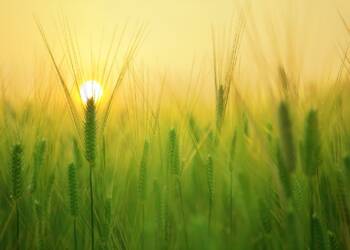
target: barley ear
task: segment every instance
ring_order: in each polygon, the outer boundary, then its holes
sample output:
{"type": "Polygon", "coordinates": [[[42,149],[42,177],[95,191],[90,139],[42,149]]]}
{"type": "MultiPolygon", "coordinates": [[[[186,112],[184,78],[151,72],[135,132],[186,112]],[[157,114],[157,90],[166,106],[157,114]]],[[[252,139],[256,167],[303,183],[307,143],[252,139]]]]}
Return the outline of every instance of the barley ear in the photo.
{"type": "Polygon", "coordinates": [[[279,177],[281,183],[286,196],[289,197],[291,197],[292,193],[290,176],[287,168],[286,167],[285,162],[284,162],[280,146],[278,144],[277,147],[276,155],[277,161],[277,165],[279,177]]]}
{"type": "Polygon", "coordinates": [[[216,112],[216,127],[219,132],[221,129],[224,117],[224,112],[225,98],[224,94],[225,96],[224,86],[221,84],[220,84],[218,89],[217,90],[216,112]]]}
{"type": "Polygon", "coordinates": [[[139,172],[138,187],[138,191],[139,197],[141,201],[144,201],[146,194],[147,176],[147,168],[149,149],[149,142],[146,140],[145,139],[143,150],[140,166],[139,172]]]}
{"type": "Polygon", "coordinates": [[[85,155],[86,159],[92,167],[93,167],[95,163],[96,147],[96,108],[94,100],[92,98],[87,101],[86,105],[85,116],[85,147],[85,155]]]}
{"type": "Polygon", "coordinates": [[[175,128],[173,128],[169,131],[168,144],[168,153],[169,169],[171,174],[176,175],[178,176],[180,173],[180,168],[179,149],[177,133],[175,128]]]}
{"type": "Polygon", "coordinates": [[[72,162],[68,167],[68,182],[69,192],[70,208],[71,214],[73,217],[77,217],[78,213],[79,206],[78,205],[78,196],[77,183],[76,168],[74,164],[72,162]]]}
{"type": "Polygon", "coordinates": [[[278,113],[279,128],[280,132],[281,148],[281,152],[283,161],[286,167],[289,172],[293,172],[295,170],[296,166],[296,156],[295,143],[293,133],[292,122],[291,118],[288,104],[285,102],[281,102],[279,106],[278,113]]]}
{"type": "Polygon", "coordinates": [[[37,186],[37,182],[39,171],[43,164],[46,148],[46,142],[45,140],[41,140],[37,142],[35,146],[34,156],[34,160],[33,173],[30,191],[33,193],[36,191],[37,186]]]}
{"type": "Polygon", "coordinates": [[[308,114],[305,121],[304,139],[304,143],[302,148],[303,152],[302,157],[303,155],[303,167],[304,173],[308,176],[314,176],[317,172],[321,159],[321,154],[320,135],[317,112],[315,110],[311,110],[308,114]]]}
{"type": "Polygon", "coordinates": [[[229,169],[231,173],[233,170],[233,165],[235,157],[236,152],[237,140],[237,130],[235,130],[231,140],[229,160],[229,169]]]}
{"type": "Polygon", "coordinates": [[[20,197],[22,193],[22,168],[23,148],[21,144],[15,144],[12,150],[12,161],[11,168],[12,188],[12,196],[14,200],[18,200],[20,197]]]}

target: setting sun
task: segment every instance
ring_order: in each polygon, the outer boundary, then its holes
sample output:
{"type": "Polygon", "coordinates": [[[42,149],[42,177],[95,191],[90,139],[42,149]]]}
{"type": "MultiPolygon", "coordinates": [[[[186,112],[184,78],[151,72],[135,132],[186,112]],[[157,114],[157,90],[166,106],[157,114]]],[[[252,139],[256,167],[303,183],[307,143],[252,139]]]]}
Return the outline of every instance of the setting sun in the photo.
{"type": "Polygon", "coordinates": [[[80,86],[80,94],[81,98],[84,103],[87,103],[88,100],[92,98],[95,102],[99,101],[101,98],[103,93],[102,89],[101,84],[94,80],[89,80],[85,82],[80,86]]]}

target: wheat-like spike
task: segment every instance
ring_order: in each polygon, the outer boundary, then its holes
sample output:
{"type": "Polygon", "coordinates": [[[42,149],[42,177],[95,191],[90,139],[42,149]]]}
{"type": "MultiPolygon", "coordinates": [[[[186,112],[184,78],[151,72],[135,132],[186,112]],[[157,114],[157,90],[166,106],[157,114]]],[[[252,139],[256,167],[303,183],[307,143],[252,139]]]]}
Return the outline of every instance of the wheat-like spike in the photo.
{"type": "Polygon", "coordinates": [[[171,129],[169,132],[169,149],[168,147],[169,166],[172,177],[176,177],[171,179],[175,193],[178,197],[180,201],[180,203],[181,213],[184,225],[185,243],[187,247],[188,245],[187,232],[185,215],[183,203],[183,199],[181,183],[180,178],[180,163],[179,144],[179,140],[175,129],[171,129]]]}
{"type": "Polygon", "coordinates": [[[94,211],[93,178],[93,169],[95,165],[96,151],[96,129],[97,125],[96,116],[96,110],[95,101],[92,97],[86,102],[85,119],[85,125],[84,129],[85,135],[85,157],[89,164],[89,172],[90,202],[90,216],[91,238],[91,249],[94,249],[94,211]]]}
{"type": "Polygon", "coordinates": [[[180,164],[178,139],[177,137],[177,133],[175,128],[171,128],[173,129],[170,129],[168,139],[168,153],[169,169],[171,174],[175,175],[179,175],[180,171],[180,167],[179,166],[180,164]]]}
{"type": "Polygon", "coordinates": [[[192,136],[193,136],[195,142],[198,143],[200,141],[201,133],[200,129],[193,115],[190,115],[188,121],[189,128],[192,136]]]}
{"type": "Polygon", "coordinates": [[[288,98],[289,96],[290,87],[290,83],[286,72],[284,68],[283,67],[279,67],[279,76],[281,85],[282,95],[285,97],[283,98],[288,98]]]}
{"type": "Polygon", "coordinates": [[[14,201],[16,212],[16,240],[17,248],[20,249],[20,213],[18,203],[19,198],[21,197],[22,191],[22,165],[23,149],[21,144],[15,144],[12,150],[11,174],[12,180],[12,196],[14,201]]]}
{"type": "Polygon", "coordinates": [[[139,174],[138,187],[139,199],[140,197],[141,201],[144,201],[146,192],[147,178],[147,167],[149,151],[149,142],[146,140],[145,139],[142,156],[140,164],[139,174]]]}
{"type": "Polygon", "coordinates": [[[11,173],[12,181],[12,196],[14,200],[18,200],[20,197],[22,193],[22,166],[23,148],[21,144],[17,144],[13,146],[12,155],[11,173]]]}
{"type": "Polygon", "coordinates": [[[277,149],[276,154],[278,171],[280,180],[281,183],[286,196],[289,197],[291,197],[292,193],[290,177],[288,170],[285,165],[285,163],[283,159],[281,149],[279,145],[277,145],[277,149]]]}
{"type": "Polygon", "coordinates": [[[303,155],[303,169],[305,174],[309,176],[314,176],[317,172],[321,159],[321,151],[320,136],[317,111],[311,110],[308,114],[305,121],[304,140],[303,149],[302,147],[303,155]]]}
{"type": "Polygon", "coordinates": [[[311,235],[310,246],[310,250],[322,250],[326,249],[326,246],[325,241],[323,235],[323,231],[321,223],[318,217],[314,214],[311,219],[311,235]]]}
{"type": "Polygon", "coordinates": [[[93,98],[92,98],[88,100],[86,104],[85,117],[85,156],[90,165],[90,167],[93,167],[95,163],[96,151],[96,108],[95,103],[93,98]]]}
{"type": "Polygon", "coordinates": [[[209,198],[209,204],[208,223],[208,233],[210,232],[212,217],[213,206],[214,194],[214,176],[213,161],[212,157],[209,153],[207,160],[207,179],[209,198]]]}
{"type": "Polygon", "coordinates": [[[282,158],[286,167],[289,172],[293,172],[295,170],[296,166],[296,152],[294,138],[293,133],[292,122],[288,105],[286,102],[281,102],[279,106],[278,113],[278,117],[280,132],[281,148],[282,158]]]}
{"type": "Polygon", "coordinates": [[[229,161],[229,169],[231,173],[233,170],[234,161],[236,152],[237,142],[237,130],[235,130],[231,140],[230,150],[229,161]]]}
{"type": "Polygon", "coordinates": [[[39,142],[38,140],[35,146],[34,156],[34,160],[33,175],[32,177],[31,190],[30,190],[33,194],[36,190],[37,186],[37,182],[39,171],[43,164],[45,154],[46,146],[46,140],[40,140],[39,142]]]}
{"type": "Polygon", "coordinates": [[[78,201],[77,179],[76,172],[76,168],[73,162],[68,166],[68,182],[69,192],[70,208],[71,214],[73,217],[77,217],[79,208],[78,201]]]}
{"type": "Polygon", "coordinates": [[[221,129],[224,117],[225,98],[225,93],[224,86],[221,84],[220,84],[217,90],[216,110],[216,127],[219,132],[221,129]]]}

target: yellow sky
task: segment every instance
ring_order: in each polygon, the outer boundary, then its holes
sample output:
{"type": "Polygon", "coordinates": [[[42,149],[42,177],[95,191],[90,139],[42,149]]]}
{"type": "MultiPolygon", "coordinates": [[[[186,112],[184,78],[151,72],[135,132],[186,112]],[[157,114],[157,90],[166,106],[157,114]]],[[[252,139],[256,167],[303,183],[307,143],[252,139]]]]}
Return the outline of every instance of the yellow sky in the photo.
{"type": "Polygon", "coordinates": [[[338,15],[339,10],[350,23],[350,1],[341,0],[209,0],[49,0],[0,0],[0,70],[11,75],[15,74],[28,77],[36,62],[48,58],[33,19],[33,14],[39,19],[47,32],[48,37],[54,48],[59,48],[57,36],[63,35],[57,30],[57,21],[62,13],[77,31],[75,37],[95,50],[102,37],[107,40],[115,26],[128,24],[130,34],[141,24],[147,24],[147,34],[138,54],[138,61],[142,62],[152,70],[160,71],[169,69],[178,72],[188,69],[194,58],[200,62],[209,61],[211,52],[211,26],[220,34],[224,27],[229,27],[232,19],[242,8],[245,14],[247,25],[242,47],[241,57],[243,68],[248,69],[254,66],[251,70],[255,72],[259,67],[257,57],[263,56],[267,58],[269,63],[276,63],[278,53],[282,59],[290,52],[290,45],[293,44],[294,50],[299,52],[297,62],[303,61],[308,70],[320,71],[326,67],[331,67],[340,55],[340,48],[344,48],[348,37],[338,15]]]}

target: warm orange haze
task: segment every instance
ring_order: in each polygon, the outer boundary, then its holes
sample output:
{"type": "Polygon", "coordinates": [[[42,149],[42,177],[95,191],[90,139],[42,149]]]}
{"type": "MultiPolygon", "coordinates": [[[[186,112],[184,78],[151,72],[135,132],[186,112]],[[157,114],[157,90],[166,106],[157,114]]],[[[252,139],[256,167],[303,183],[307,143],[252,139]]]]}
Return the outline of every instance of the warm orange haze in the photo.
{"type": "Polygon", "coordinates": [[[109,46],[114,29],[122,30],[125,25],[129,29],[124,36],[129,40],[143,23],[146,27],[145,36],[136,60],[144,68],[153,72],[163,72],[167,70],[174,72],[188,72],[195,61],[197,65],[210,64],[212,51],[212,28],[220,39],[224,36],[224,32],[230,29],[241,13],[244,17],[246,25],[240,56],[241,71],[244,78],[261,72],[261,67],[267,64],[272,68],[279,64],[293,64],[307,77],[322,72],[326,74],[338,66],[342,53],[346,48],[347,35],[340,16],[341,14],[346,20],[350,13],[350,4],[344,0],[312,0],[308,1],[298,0],[215,0],[194,0],[166,1],[158,0],[144,1],[140,0],[122,1],[111,0],[95,1],[76,1],[4,0],[0,4],[0,35],[2,39],[0,46],[1,57],[0,62],[3,74],[22,76],[21,82],[26,81],[30,74],[47,61],[47,55],[34,20],[34,16],[41,22],[54,49],[59,50],[64,42],[64,19],[68,22],[74,31],[74,37],[80,44],[82,53],[89,55],[91,49],[96,54],[109,46]]]}
{"type": "Polygon", "coordinates": [[[76,0],[0,0],[0,250],[60,249],[148,250],[349,250],[350,244],[350,1],[344,0],[76,0]]]}

